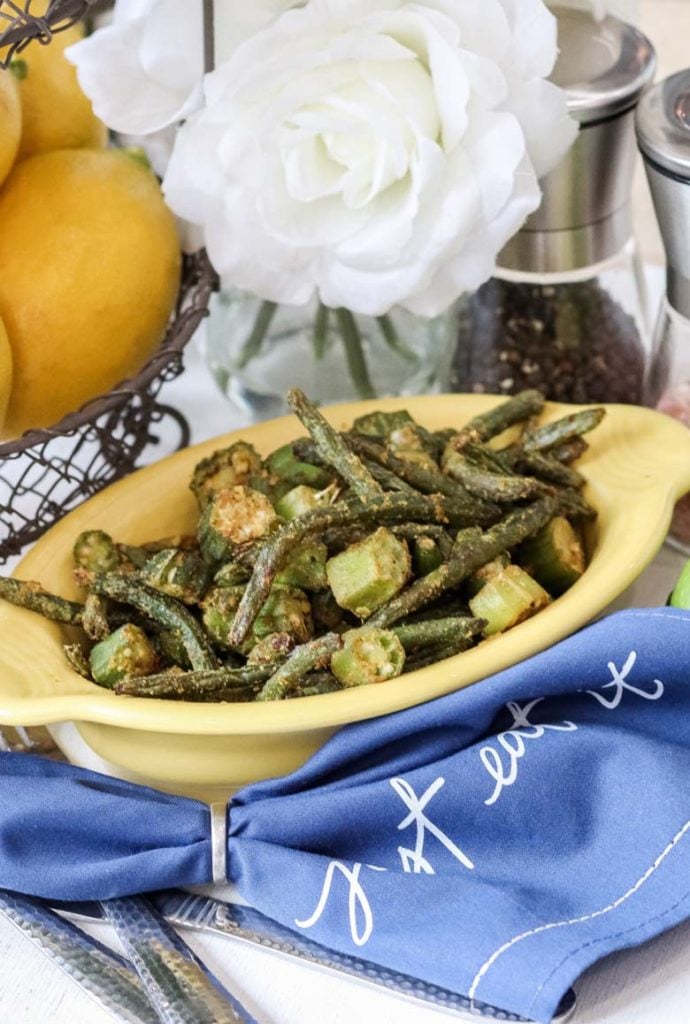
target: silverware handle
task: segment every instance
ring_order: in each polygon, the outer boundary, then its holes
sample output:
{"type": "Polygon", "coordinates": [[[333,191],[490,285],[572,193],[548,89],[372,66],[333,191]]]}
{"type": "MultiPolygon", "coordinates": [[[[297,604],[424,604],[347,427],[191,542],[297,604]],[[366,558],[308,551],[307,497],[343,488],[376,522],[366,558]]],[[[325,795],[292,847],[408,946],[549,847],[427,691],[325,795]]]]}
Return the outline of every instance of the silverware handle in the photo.
{"type": "Polygon", "coordinates": [[[144,989],[163,1024],[197,1024],[208,1021],[214,1024],[257,1024],[256,1020],[210,971],[144,897],[127,897],[102,902],[106,917],[114,928],[137,972],[144,989]]]}
{"type": "Polygon", "coordinates": [[[71,923],[52,911],[39,900],[26,896],[0,891],[0,913],[18,929],[87,994],[124,1024],[157,1024],[158,1019],[131,964],[71,923]]]}
{"type": "MultiPolygon", "coordinates": [[[[159,910],[176,926],[209,929],[270,950],[288,957],[387,991],[393,994],[426,1006],[432,1005],[465,1018],[469,1016],[476,1020],[481,1017],[519,1024],[527,1019],[487,1003],[470,1000],[467,996],[357,957],[330,949],[282,925],[251,908],[188,893],[173,892],[154,897],[159,910]]],[[[574,993],[569,989],[553,1021],[563,1024],[572,1011],[575,1001],[574,993]]]]}

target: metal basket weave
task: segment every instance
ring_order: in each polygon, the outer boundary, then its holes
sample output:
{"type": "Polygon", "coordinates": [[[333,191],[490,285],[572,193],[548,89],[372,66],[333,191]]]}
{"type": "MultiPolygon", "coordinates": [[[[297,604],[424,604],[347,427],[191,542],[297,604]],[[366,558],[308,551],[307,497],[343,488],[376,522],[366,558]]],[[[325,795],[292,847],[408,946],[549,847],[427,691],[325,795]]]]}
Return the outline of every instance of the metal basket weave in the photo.
{"type": "MultiPolygon", "coordinates": [[[[0,565],[19,552],[74,507],[110,483],[131,472],[147,448],[158,443],[163,420],[173,420],[179,429],[178,448],[189,443],[189,428],[182,414],[158,400],[162,385],[182,373],[182,350],[207,313],[209,300],[216,283],[215,274],[204,252],[185,258],[177,306],[162,344],[139,374],[66,416],[53,427],[29,432],[22,437],[0,445],[0,565]]],[[[31,1],[0,0],[0,66],[8,66],[14,55],[33,39],[48,44],[53,33],[68,27],[99,4],[97,0],[52,0],[42,18],[31,13],[31,1]]]]}

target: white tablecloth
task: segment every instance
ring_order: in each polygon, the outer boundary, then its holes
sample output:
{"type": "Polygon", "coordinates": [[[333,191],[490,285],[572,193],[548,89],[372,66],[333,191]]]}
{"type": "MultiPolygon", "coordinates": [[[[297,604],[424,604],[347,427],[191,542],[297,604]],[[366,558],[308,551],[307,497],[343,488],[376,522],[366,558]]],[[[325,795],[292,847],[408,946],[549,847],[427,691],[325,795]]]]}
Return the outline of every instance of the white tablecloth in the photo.
{"type": "MultiPolygon", "coordinates": [[[[434,1024],[440,1021],[442,1011],[418,1007],[372,987],[344,979],[287,960],[269,951],[246,946],[236,940],[199,933],[184,933],[190,944],[262,1024],[434,1024]]],[[[578,1004],[572,1024],[687,1024],[690,1018],[690,921],[644,946],[609,957],[588,971],[577,984],[578,1004]]],[[[26,937],[0,916],[0,1017],[14,1024],[104,1024],[113,1019],[40,953],[26,937]]],[[[242,419],[216,391],[197,348],[189,346],[186,373],[166,389],[165,400],[184,411],[192,425],[193,443],[243,426],[242,419]]],[[[683,560],[665,547],[636,584],[619,599],[617,607],[663,604],[683,560]]],[[[88,929],[104,941],[118,945],[106,925],[96,925],[88,929]]]]}

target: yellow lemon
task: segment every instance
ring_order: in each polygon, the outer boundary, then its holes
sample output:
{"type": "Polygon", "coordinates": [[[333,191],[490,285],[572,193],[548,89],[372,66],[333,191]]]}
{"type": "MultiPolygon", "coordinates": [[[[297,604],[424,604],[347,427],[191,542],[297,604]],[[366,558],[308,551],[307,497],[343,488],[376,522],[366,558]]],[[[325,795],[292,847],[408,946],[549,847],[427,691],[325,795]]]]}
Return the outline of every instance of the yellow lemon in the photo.
{"type": "Polygon", "coordinates": [[[40,154],[17,165],[0,192],[0,315],[5,321],[13,358],[13,385],[3,435],[12,437],[32,427],[46,426],[138,371],[159,344],[176,298],[180,269],[179,244],[174,220],[162,198],[158,181],[150,170],[121,151],[73,149],[40,154]]]}
{"type": "Polygon", "coordinates": [[[8,70],[0,70],[0,184],[4,181],[11,169],[16,157],[20,140],[22,127],[21,110],[19,91],[14,75],[8,70]]]}
{"type": "Polygon", "coordinates": [[[5,417],[11,391],[12,379],[12,360],[11,351],[7,334],[3,321],[0,318],[0,429],[1,431],[5,417]]]}
{"type": "Polygon", "coordinates": [[[21,52],[14,65],[18,80],[22,109],[22,130],[19,151],[20,158],[55,149],[88,147],[101,148],[107,143],[107,128],[94,114],[90,102],[79,87],[75,67],[69,63],[64,55],[65,48],[83,38],[83,29],[79,24],[56,34],[47,46],[34,41],[21,52]]]}

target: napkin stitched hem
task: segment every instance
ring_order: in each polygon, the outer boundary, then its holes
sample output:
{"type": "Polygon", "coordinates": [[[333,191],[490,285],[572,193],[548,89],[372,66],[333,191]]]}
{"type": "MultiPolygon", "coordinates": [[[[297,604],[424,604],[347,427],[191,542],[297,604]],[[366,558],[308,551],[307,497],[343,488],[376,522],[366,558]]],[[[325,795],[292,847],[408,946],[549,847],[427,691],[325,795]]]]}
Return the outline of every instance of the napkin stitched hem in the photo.
{"type": "MultiPolygon", "coordinates": [[[[638,892],[642,887],[662,866],[684,837],[690,833],[690,819],[677,832],[650,866],[625,893],[606,906],[575,918],[546,923],[514,936],[495,951],[481,966],[474,978],[468,992],[469,999],[474,1003],[479,984],[500,957],[523,940],[553,929],[586,923],[618,909],[638,892]]],[[[569,951],[551,970],[534,991],[527,1013],[531,1016],[542,992],[569,961],[573,960],[584,950],[622,938],[662,920],[681,906],[690,896],[690,889],[670,906],[653,916],[621,930],[614,930],[603,935],[588,939],[569,951]]],[[[578,963],[571,980],[580,975],[585,967],[599,959],[602,954],[598,954],[586,964],[578,963]]],[[[645,939],[658,932],[654,930],[645,934],[645,939]]]]}
{"type": "MultiPolygon", "coordinates": [[[[588,949],[602,943],[628,936],[666,918],[690,898],[690,889],[670,906],[652,917],[620,931],[615,931],[588,941],[575,948],[555,966],[550,973],[538,987],[530,1004],[528,1012],[530,1015],[534,1010],[541,993],[554,976],[571,960],[584,950],[588,949]]],[[[592,960],[588,957],[585,963],[578,962],[569,979],[568,984],[580,976],[586,968],[601,959],[602,954],[596,952],[592,960]]],[[[687,915],[673,922],[660,929],[655,928],[648,932],[637,942],[627,944],[636,945],[648,940],[667,928],[680,923],[687,915]]],[[[620,946],[616,949],[626,948],[620,946]]]]}

